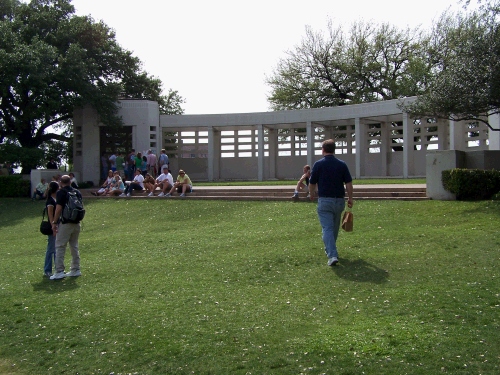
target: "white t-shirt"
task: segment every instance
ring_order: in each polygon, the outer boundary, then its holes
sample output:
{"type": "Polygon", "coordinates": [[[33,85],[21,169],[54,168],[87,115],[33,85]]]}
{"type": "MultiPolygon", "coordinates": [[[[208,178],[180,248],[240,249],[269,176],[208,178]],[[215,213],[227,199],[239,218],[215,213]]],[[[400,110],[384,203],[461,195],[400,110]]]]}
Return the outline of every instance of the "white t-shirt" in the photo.
{"type": "Polygon", "coordinates": [[[133,182],[134,182],[138,184],[143,188],[144,188],[144,183],[143,185],[144,177],[140,174],[135,176],[133,182]]]}
{"type": "Polygon", "coordinates": [[[173,178],[171,174],[170,173],[164,174],[166,173],[162,173],[161,175],[157,177],[157,181],[160,182],[167,180],[169,184],[173,186],[173,178]]]}

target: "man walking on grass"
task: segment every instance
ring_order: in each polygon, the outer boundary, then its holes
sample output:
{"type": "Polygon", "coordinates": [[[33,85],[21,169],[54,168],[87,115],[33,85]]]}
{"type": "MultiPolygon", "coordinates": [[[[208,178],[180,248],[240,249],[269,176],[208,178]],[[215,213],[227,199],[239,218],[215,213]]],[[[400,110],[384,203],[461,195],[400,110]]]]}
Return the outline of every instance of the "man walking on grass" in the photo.
{"type": "Polygon", "coordinates": [[[348,207],[351,208],[353,204],[353,191],[352,178],[345,162],[335,157],[335,141],[331,139],[322,142],[322,152],[323,158],[315,162],[312,169],[309,185],[310,199],[314,200],[317,187],[318,202],[317,211],[319,220],[322,227],[322,236],[328,261],[328,266],[335,266],[338,262],[338,254],[336,244],[340,227],[341,216],[345,206],[345,189],[347,190],[348,198],[348,207]]]}
{"type": "Polygon", "coordinates": [[[55,265],[56,273],[50,277],[51,281],[68,277],[74,277],[81,276],[80,265],[79,245],[78,242],[80,230],[80,222],[72,222],[63,218],[63,210],[69,200],[68,192],[75,191],[81,200],[81,195],[79,191],[70,187],[71,181],[69,175],[63,175],[60,182],[61,189],[57,191],[56,200],[56,206],[54,216],[52,223],[52,228],[53,232],[56,237],[56,256],[55,265]],[[72,258],[70,272],[64,273],[65,269],[64,262],[66,247],[69,242],[69,244],[72,258]]]}

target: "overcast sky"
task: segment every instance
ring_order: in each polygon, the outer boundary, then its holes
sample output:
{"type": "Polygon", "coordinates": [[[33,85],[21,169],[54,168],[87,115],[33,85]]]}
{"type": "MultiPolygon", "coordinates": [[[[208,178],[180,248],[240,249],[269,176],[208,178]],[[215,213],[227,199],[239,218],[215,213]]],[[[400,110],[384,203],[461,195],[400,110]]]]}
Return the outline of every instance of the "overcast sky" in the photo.
{"type": "Polygon", "coordinates": [[[415,0],[411,1],[381,0],[328,1],[324,0],[255,0],[251,1],[241,0],[144,0],[140,1],[124,0],[73,0],[77,15],[90,15],[96,20],[102,20],[116,32],[117,39],[121,46],[131,51],[142,60],[146,71],[162,80],[165,94],[170,88],[178,91],[187,102],[183,105],[186,114],[261,112],[270,110],[266,99],[270,89],[265,82],[287,50],[293,49],[304,38],[306,24],[319,31],[326,31],[329,18],[336,24],[350,24],[356,20],[373,21],[377,24],[387,22],[403,28],[420,26],[429,30],[432,23],[446,8],[458,9],[459,4],[452,0],[415,0]]]}

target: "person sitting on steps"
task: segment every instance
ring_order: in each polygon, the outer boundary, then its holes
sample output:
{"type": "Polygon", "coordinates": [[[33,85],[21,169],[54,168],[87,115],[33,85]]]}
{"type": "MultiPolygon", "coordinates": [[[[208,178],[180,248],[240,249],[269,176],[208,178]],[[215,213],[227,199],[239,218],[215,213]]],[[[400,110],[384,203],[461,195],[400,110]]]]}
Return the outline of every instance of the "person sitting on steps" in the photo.
{"type": "Polygon", "coordinates": [[[163,165],[162,170],[162,174],[161,174],[157,177],[155,185],[155,190],[158,186],[161,190],[161,191],[158,197],[162,197],[165,196],[166,191],[172,189],[173,185],[174,185],[173,178],[169,170],[167,165],[163,165]]]}
{"type": "Polygon", "coordinates": [[[299,192],[303,191],[308,191],[309,181],[309,180],[311,173],[311,168],[308,164],[303,167],[303,174],[297,183],[292,199],[299,199],[299,192]]]}
{"type": "Polygon", "coordinates": [[[144,188],[144,178],[141,173],[142,173],[141,169],[137,168],[135,172],[135,176],[133,180],[134,181],[127,181],[126,184],[125,192],[124,193],[120,195],[120,197],[124,197],[125,196],[130,197],[132,194],[133,190],[138,190],[142,191],[144,188]]]}
{"type": "Polygon", "coordinates": [[[180,171],[179,169],[179,174],[177,177],[176,181],[170,191],[166,196],[169,197],[173,194],[176,189],[179,194],[180,192],[180,197],[185,197],[186,195],[184,194],[192,192],[192,183],[188,175],[181,169],[180,171]]]}

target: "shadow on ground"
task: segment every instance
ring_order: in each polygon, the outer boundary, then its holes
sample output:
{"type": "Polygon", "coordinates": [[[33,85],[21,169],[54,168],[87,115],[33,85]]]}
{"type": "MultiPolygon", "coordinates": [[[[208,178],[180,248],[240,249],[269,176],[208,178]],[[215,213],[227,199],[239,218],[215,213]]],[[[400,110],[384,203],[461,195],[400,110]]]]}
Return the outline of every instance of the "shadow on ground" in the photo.
{"type": "Polygon", "coordinates": [[[70,277],[58,280],[50,280],[44,277],[40,282],[36,283],[32,283],[34,293],[35,292],[44,292],[49,294],[58,293],[65,291],[73,290],[79,288],[79,286],[77,282],[77,278],[70,278],[70,277]]]}
{"type": "Polygon", "coordinates": [[[339,262],[336,266],[332,267],[332,271],[339,277],[343,279],[359,282],[365,282],[379,284],[387,282],[389,274],[387,270],[382,269],[362,259],[349,260],[351,259],[340,258],[339,262]]]}

